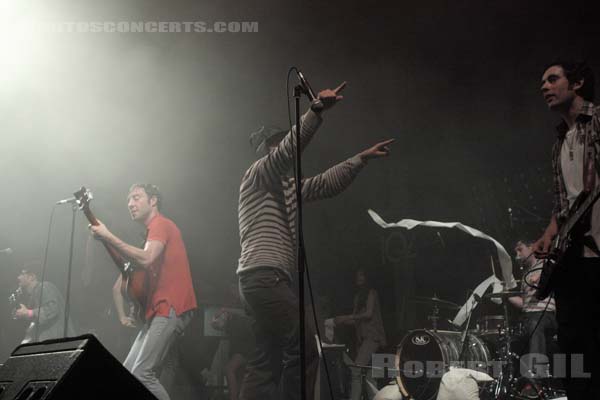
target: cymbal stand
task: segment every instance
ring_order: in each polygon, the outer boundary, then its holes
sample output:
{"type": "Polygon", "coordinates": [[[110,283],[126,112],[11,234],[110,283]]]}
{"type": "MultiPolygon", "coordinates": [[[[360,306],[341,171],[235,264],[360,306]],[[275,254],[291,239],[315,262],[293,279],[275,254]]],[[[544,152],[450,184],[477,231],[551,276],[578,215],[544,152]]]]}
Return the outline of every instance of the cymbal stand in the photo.
{"type": "Polygon", "coordinates": [[[438,323],[439,318],[440,320],[439,313],[439,307],[436,305],[434,305],[432,310],[432,314],[427,317],[428,320],[431,321],[433,331],[437,333],[438,323]]]}
{"type": "Polygon", "coordinates": [[[369,400],[369,397],[367,391],[366,379],[367,373],[367,369],[369,369],[370,368],[361,367],[360,369],[361,389],[361,394],[360,399],[363,400],[369,400]]]}

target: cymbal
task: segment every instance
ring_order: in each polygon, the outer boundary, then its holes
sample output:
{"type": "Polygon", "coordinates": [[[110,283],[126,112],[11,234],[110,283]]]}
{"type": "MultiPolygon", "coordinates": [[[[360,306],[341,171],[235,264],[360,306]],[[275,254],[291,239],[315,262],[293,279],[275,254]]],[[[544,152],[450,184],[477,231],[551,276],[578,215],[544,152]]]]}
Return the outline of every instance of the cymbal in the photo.
{"type": "Polygon", "coordinates": [[[459,309],[460,306],[452,302],[445,300],[440,299],[435,296],[431,297],[416,296],[409,298],[409,302],[410,301],[414,303],[428,304],[439,307],[449,309],[459,309]]]}
{"type": "Polygon", "coordinates": [[[494,298],[499,299],[506,299],[512,297],[521,296],[526,294],[525,292],[509,291],[501,291],[503,292],[492,293],[488,293],[484,294],[483,298],[487,298],[490,299],[494,298]]]}

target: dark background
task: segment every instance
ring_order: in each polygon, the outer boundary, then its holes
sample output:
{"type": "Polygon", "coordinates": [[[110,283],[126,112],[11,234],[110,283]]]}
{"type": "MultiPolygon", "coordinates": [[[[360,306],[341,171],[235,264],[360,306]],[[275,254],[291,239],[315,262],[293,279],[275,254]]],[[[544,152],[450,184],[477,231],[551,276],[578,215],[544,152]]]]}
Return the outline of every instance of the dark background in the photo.
{"type": "MultiPolygon", "coordinates": [[[[182,229],[191,261],[198,298],[202,302],[221,302],[235,271],[238,257],[237,202],[240,177],[255,158],[247,140],[250,132],[264,124],[287,125],[286,74],[290,65],[300,66],[316,90],[348,81],[343,102],[327,113],[321,129],[304,155],[305,175],[314,174],[385,138],[397,138],[390,159],[372,161],[348,190],[337,198],[306,207],[305,234],[316,295],[329,297],[337,314],[351,311],[354,269],[368,267],[382,299],[390,344],[395,346],[404,331],[425,326],[427,308],[406,301],[410,295],[437,295],[462,304],[469,289],[491,273],[492,245],[453,231],[384,231],[374,224],[365,211],[371,207],[389,222],[404,218],[462,222],[496,237],[511,253],[515,239],[539,237],[551,209],[550,150],[558,117],[547,110],[539,91],[544,65],[559,56],[585,58],[598,71],[598,28],[589,2],[506,1],[498,2],[428,0],[419,2],[275,1],[110,1],[15,2],[2,10],[0,115],[1,145],[0,248],[12,247],[13,255],[0,255],[1,304],[16,286],[16,276],[23,263],[42,259],[52,204],[85,184],[94,191],[93,210],[115,233],[131,243],[140,242],[139,230],[129,219],[126,207],[127,190],[134,181],[158,183],[165,196],[165,211],[182,229]],[[259,21],[258,33],[42,33],[15,29],[17,22],[96,21],[259,21]]],[[[127,336],[112,324],[110,286],[117,272],[96,243],[93,268],[85,270],[86,222],[77,214],[72,312],[83,330],[94,330],[115,353],[123,352],[127,336]]],[[[71,211],[67,205],[56,210],[49,249],[48,278],[64,290],[71,211]]],[[[3,359],[19,340],[20,333],[3,304],[1,354],[3,359]]]]}

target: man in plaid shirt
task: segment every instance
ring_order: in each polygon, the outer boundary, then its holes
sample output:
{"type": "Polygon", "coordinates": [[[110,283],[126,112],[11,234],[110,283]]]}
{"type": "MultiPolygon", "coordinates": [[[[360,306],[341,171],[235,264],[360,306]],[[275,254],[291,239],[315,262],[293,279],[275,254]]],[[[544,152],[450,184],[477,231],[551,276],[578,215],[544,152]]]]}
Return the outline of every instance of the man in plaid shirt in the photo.
{"type": "MultiPolygon", "coordinates": [[[[550,222],[543,235],[533,246],[541,258],[548,253],[553,239],[557,234],[561,223],[582,191],[592,191],[598,184],[598,172],[600,168],[600,108],[594,105],[594,76],[592,70],[583,62],[559,61],[549,65],[544,72],[541,83],[541,91],[549,109],[559,114],[562,120],[558,128],[558,137],[552,152],[554,180],[554,207],[550,222]]],[[[565,381],[569,400],[596,398],[600,390],[600,255],[598,249],[600,241],[600,202],[596,202],[591,210],[589,229],[585,235],[576,241],[567,253],[564,267],[557,271],[554,290],[556,300],[559,343],[562,352],[567,354],[566,377],[565,381]]]]}

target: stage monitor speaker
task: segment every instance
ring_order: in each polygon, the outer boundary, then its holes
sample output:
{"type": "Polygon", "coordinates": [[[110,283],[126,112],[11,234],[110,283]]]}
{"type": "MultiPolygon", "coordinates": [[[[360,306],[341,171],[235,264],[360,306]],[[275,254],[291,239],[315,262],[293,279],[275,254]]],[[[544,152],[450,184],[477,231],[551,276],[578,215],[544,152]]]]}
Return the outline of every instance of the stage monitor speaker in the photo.
{"type": "Polygon", "coordinates": [[[0,400],[26,400],[115,399],[157,400],[156,398],[107,351],[93,335],[84,335],[78,337],[45,341],[21,345],[16,348],[8,359],[0,368],[0,400]]]}

